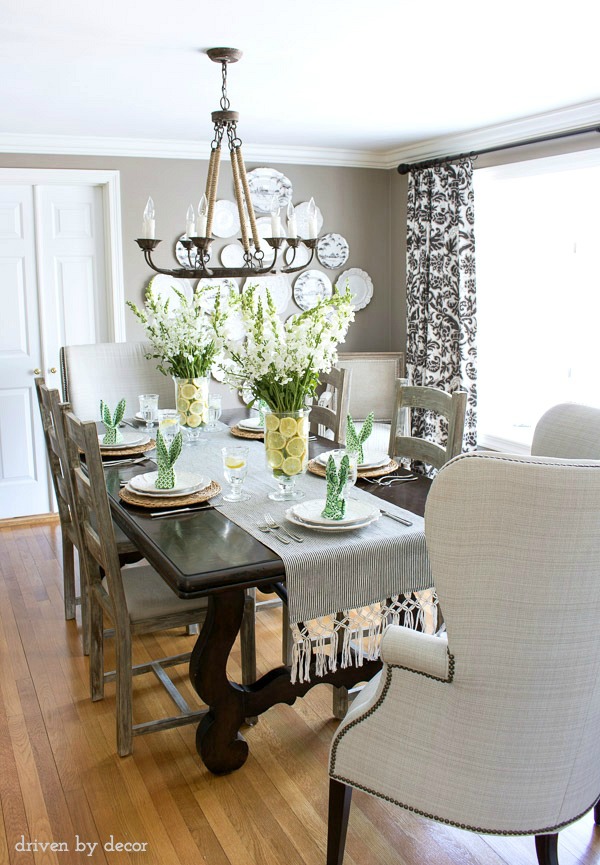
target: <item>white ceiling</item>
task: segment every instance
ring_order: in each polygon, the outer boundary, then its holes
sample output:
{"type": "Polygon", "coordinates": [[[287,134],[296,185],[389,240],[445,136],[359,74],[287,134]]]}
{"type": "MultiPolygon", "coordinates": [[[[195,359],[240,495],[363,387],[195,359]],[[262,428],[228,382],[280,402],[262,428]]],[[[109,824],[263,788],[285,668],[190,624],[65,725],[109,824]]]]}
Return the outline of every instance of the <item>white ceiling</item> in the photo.
{"type": "Polygon", "coordinates": [[[212,135],[210,112],[218,108],[221,69],[199,50],[222,44],[243,49],[243,61],[230,67],[228,89],[233,109],[240,111],[239,133],[246,146],[265,145],[274,152],[329,148],[364,159],[421,155],[454,141],[459,144],[477,130],[508,139],[523,129],[547,131],[588,124],[600,118],[600,83],[597,60],[599,3],[572,0],[568,3],[504,0],[495,4],[481,0],[295,0],[103,0],[95,3],[70,0],[1,0],[0,45],[0,150],[35,149],[42,138],[69,152],[69,142],[105,138],[105,153],[119,141],[131,151],[158,148],[199,152],[212,135]]]}

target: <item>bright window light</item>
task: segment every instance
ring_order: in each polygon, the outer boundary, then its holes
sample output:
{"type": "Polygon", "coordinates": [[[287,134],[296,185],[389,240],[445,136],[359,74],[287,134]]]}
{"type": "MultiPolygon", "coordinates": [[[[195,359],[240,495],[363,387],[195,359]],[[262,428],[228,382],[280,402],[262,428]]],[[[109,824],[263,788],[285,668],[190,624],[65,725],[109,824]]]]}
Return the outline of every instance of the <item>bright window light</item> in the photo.
{"type": "Polygon", "coordinates": [[[478,325],[478,441],[481,446],[528,452],[536,422],[549,407],[561,402],[578,402],[600,406],[600,150],[578,153],[474,171],[475,192],[478,325]]]}

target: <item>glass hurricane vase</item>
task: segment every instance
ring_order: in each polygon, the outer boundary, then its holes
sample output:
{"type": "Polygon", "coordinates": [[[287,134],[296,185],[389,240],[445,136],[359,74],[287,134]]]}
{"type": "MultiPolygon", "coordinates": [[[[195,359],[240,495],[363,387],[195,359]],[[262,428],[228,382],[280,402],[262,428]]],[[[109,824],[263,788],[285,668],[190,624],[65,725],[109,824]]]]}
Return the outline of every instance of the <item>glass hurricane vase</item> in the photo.
{"type": "Polygon", "coordinates": [[[179,414],[180,425],[184,433],[186,440],[190,443],[198,441],[208,421],[208,408],[209,376],[191,378],[183,378],[173,377],[176,394],[176,407],[179,414]]]}
{"type": "Polygon", "coordinates": [[[304,497],[304,493],[296,488],[295,483],[297,477],[306,472],[308,460],[309,408],[288,412],[276,412],[264,408],[265,426],[265,447],[266,461],[278,486],[277,490],[269,494],[269,498],[278,501],[296,500],[304,497]]]}

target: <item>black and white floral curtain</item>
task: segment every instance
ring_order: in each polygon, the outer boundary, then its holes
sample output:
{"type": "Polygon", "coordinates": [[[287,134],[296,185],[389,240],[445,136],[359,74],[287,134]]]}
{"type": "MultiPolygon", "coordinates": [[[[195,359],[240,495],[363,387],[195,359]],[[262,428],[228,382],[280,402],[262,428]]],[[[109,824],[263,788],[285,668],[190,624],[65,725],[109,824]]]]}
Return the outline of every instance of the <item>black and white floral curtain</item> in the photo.
{"type": "MultiPolygon", "coordinates": [[[[407,371],[410,384],[436,387],[449,393],[461,389],[468,393],[464,441],[464,450],[473,450],[476,445],[476,315],[473,168],[471,160],[463,160],[457,163],[410,171],[408,182],[407,259],[407,371]]],[[[444,444],[447,430],[431,413],[415,413],[413,420],[413,434],[444,444]]]]}

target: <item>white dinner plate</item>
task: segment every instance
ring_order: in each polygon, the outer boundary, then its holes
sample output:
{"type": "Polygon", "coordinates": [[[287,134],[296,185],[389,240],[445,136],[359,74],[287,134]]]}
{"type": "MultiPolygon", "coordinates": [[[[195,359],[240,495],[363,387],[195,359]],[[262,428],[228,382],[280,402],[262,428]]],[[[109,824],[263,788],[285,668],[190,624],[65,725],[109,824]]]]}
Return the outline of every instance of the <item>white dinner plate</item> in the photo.
{"type": "Polygon", "coordinates": [[[300,274],[296,279],[293,290],[295,303],[305,312],[315,307],[319,301],[331,298],[333,292],[331,280],[323,272],[316,270],[307,270],[300,274]]]}
{"type": "Polygon", "coordinates": [[[142,445],[148,443],[150,440],[149,435],[138,432],[121,432],[121,440],[115,444],[104,444],[103,442],[104,434],[99,434],[98,438],[101,449],[115,449],[132,447],[138,445],[142,445]]]}
{"type": "MultiPolygon", "coordinates": [[[[190,281],[185,279],[175,278],[165,274],[158,274],[150,280],[147,287],[147,291],[151,289],[154,297],[164,303],[169,301],[169,313],[175,314],[180,307],[182,302],[176,291],[184,295],[188,303],[193,299],[193,289],[190,281]]],[[[189,267],[189,263],[185,266],[189,267]]]]}
{"type": "Polygon", "coordinates": [[[352,306],[354,310],[359,310],[364,308],[371,300],[373,293],[373,284],[370,276],[364,271],[358,268],[350,268],[339,276],[337,280],[337,286],[341,294],[344,294],[348,285],[352,298],[352,306]]]}
{"type": "MultiPolygon", "coordinates": [[[[382,452],[382,453],[371,454],[367,453],[364,462],[358,464],[358,469],[377,468],[386,465],[390,462],[390,457],[382,452]]],[[[325,467],[332,451],[326,451],[316,457],[316,461],[325,467]]]]}
{"type": "Polygon", "coordinates": [[[305,524],[316,526],[347,526],[364,523],[365,520],[369,521],[379,516],[379,509],[370,503],[352,499],[346,500],[346,514],[341,520],[334,520],[321,516],[326,504],[324,499],[299,502],[290,509],[291,513],[305,524]]]}
{"type": "Polygon", "coordinates": [[[349,255],[349,245],[345,238],[338,234],[334,233],[330,233],[322,236],[317,243],[317,256],[320,263],[327,268],[334,269],[341,267],[346,263],[349,255]]]}
{"type": "Polygon", "coordinates": [[[238,209],[235,202],[228,200],[217,200],[214,205],[212,229],[212,233],[215,237],[226,238],[234,236],[240,229],[240,223],[238,209]]]}
{"type": "Polygon", "coordinates": [[[188,472],[179,472],[175,471],[176,480],[175,487],[169,490],[160,490],[156,489],[155,484],[158,475],[157,471],[137,475],[129,480],[129,487],[135,492],[143,495],[160,496],[171,496],[189,494],[199,491],[208,487],[211,481],[205,477],[188,472]]]}
{"type": "Polygon", "coordinates": [[[282,173],[270,168],[263,167],[254,169],[247,173],[247,177],[251,200],[255,210],[262,213],[271,213],[275,204],[284,211],[292,198],[292,185],[290,180],[282,173]]]}
{"type": "Polygon", "coordinates": [[[230,243],[223,247],[220,252],[220,258],[221,262],[224,267],[241,268],[245,266],[244,253],[244,247],[239,243],[230,243]]]}
{"type": "Polygon", "coordinates": [[[239,287],[236,281],[230,278],[225,277],[223,278],[201,278],[197,284],[196,289],[200,294],[198,302],[201,308],[205,311],[211,313],[214,311],[217,295],[220,293],[222,309],[229,306],[230,295],[239,295],[239,287]]]}
{"type": "Polygon", "coordinates": [[[380,516],[379,512],[361,522],[348,525],[336,523],[331,523],[327,525],[316,525],[305,522],[293,514],[291,508],[284,513],[286,518],[291,524],[315,531],[328,532],[344,532],[356,530],[363,528],[378,520],[380,516]]]}
{"type": "Polygon", "coordinates": [[[245,429],[251,431],[264,431],[264,425],[259,423],[260,419],[259,417],[251,417],[237,422],[237,426],[242,429],[245,429]]]}
{"type": "MultiPolygon", "coordinates": [[[[278,314],[284,313],[291,299],[291,287],[285,275],[281,274],[277,275],[248,277],[245,282],[242,290],[245,292],[252,286],[257,286],[256,296],[263,298],[263,304],[266,304],[266,292],[268,288],[277,313],[278,314]]],[[[266,306],[264,310],[266,312],[266,306]]]]}

